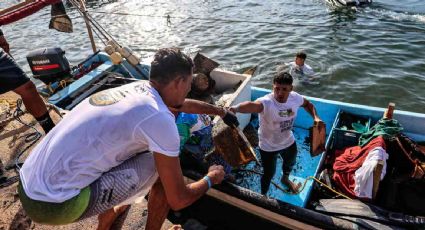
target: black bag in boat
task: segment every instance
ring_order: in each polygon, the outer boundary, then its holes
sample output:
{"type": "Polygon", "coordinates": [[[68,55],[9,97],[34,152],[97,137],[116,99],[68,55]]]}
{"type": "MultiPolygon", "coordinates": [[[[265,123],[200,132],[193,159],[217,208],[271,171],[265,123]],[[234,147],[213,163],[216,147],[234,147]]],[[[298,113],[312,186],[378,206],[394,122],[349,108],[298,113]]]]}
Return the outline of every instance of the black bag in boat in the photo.
{"type": "Polygon", "coordinates": [[[377,203],[383,207],[390,210],[412,215],[425,215],[425,196],[422,195],[425,190],[424,168],[425,164],[425,154],[419,145],[403,134],[399,134],[395,139],[387,141],[387,152],[389,153],[389,157],[387,167],[387,173],[383,181],[381,181],[377,197],[377,203]]]}

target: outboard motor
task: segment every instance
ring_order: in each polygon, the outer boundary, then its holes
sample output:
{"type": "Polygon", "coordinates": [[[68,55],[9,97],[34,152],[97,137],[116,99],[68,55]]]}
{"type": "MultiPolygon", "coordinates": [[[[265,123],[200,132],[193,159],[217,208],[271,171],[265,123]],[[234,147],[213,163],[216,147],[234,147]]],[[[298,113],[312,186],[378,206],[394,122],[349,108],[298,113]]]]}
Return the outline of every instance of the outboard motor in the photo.
{"type": "Polygon", "coordinates": [[[65,78],[70,76],[71,69],[68,61],[65,56],[65,52],[60,48],[44,48],[42,49],[38,49],[31,52],[27,55],[27,60],[30,66],[34,78],[42,81],[46,84],[58,81],[65,78]]]}

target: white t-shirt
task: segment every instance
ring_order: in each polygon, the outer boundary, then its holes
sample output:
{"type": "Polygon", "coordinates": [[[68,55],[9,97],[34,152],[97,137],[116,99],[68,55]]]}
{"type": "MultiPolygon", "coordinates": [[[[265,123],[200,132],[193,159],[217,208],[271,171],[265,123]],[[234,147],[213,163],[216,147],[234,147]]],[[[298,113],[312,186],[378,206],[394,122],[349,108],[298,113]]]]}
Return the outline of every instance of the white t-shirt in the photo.
{"type": "Polygon", "coordinates": [[[295,140],[292,131],[293,126],[297,113],[298,108],[304,103],[304,97],[297,93],[292,91],[285,103],[279,103],[273,96],[273,92],[255,100],[263,103],[263,111],[259,115],[259,120],[260,126],[258,131],[259,139],[259,148],[265,151],[276,151],[284,149],[293,144],[295,140]]]}
{"type": "Polygon", "coordinates": [[[31,199],[49,202],[63,202],[79,194],[80,190],[93,182],[104,173],[138,153],[148,150],[157,152],[168,156],[179,157],[179,138],[174,115],[170,112],[157,91],[146,81],[139,81],[130,84],[96,93],[82,102],[61,120],[34,149],[26,160],[20,172],[21,182],[26,193],[31,199]]]}
{"type": "Polygon", "coordinates": [[[306,77],[310,77],[314,75],[315,74],[313,70],[309,65],[305,64],[301,67],[296,64],[295,62],[291,62],[290,64],[289,62],[290,70],[290,74],[295,78],[302,79],[306,77]]]}

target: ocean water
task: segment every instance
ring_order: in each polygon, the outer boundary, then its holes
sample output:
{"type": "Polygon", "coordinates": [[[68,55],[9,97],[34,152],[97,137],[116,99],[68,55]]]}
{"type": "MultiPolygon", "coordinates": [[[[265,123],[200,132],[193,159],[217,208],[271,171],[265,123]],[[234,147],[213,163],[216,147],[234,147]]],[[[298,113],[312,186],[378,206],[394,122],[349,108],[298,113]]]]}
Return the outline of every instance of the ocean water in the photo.
{"type": "MultiPolygon", "coordinates": [[[[164,47],[179,47],[192,54],[199,51],[219,62],[222,68],[235,71],[239,71],[252,66],[259,66],[253,78],[253,85],[270,88],[273,75],[279,65],[292,61],[296,52],[304,49],[308,53],[307,63],[312,66],[317,75],[313,81],[297,83],[295,90],[305,95],[353,103],[384,107],[390,102],[395,102],[397,109],[425,113],[425,4],[419,0],[377,0],[370,6],[354,9],[337,9],[330,6],[324,0],[238,1],[228,0],[140,1],[136,0],[116,1],[98,0],[100,1],[88,1],[88,11],[97,21],[123,45],[129,47],[141,56],[144,62],[149,62],[156,49],[164,47]],[[170,15],[170,23],[166,19],[166,15],[170,15]]],[[[74,33],[68,34],[49,30],[50,9],[46,8],[33,15],[15,23],[1,27],[10,43],[12,54],[19,64],[30,74],[30,70],[25,57],[31,50],[46,47],[62,47],[71,63],[76,64],[92,52],[84,23],[76,10],[68,4],[67,10],[74,23],[74,33]]],[[[16,0],[0,1],[0,9],[16,2],[16,0]]],[[[99,49],[104,45],[97,39],[99,49]]]]}

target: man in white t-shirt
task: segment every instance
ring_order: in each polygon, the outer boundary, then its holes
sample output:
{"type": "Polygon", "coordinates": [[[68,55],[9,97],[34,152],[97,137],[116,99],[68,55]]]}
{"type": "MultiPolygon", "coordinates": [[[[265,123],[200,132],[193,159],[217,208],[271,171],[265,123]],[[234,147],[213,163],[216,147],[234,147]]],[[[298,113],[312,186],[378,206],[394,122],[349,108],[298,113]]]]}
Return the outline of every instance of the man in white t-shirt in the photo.
{"type": "Polygon", "coordinates": [[[290,70],[289,72],[293,77],[298,79],[300,80],[304,80],[307,78],[314,77],[315,74],[313,70],[309,65],[305,63],[305,61],[307,57],[306,53],[302,51],[301,51],[296,54],[294,62],[289,63],[290,70]]]}
{"type": "Polygon", "coordinates": [[[273,91],[253,102],[243,102],[230,108],[231,112],[250,113],[259,113],[259,128],[258,132],[259,138],[259,146],[264,173],[261,179],[261,193],[266,194],[276,170],[276,162],[278,153],[282,156],[283,160],[282,169],[283,175],[280,181],[295,193],[298,189],[294,183],[289,180],[289,175],[296,160],[297,148],[292,130],[299,106],[302,107],[314,118],[314,122],[322,122],[316,112],[314,105],[301,95],[293,91],[293,78],[288,72],[278,72],[273,79],[273,91]]]}
{"type": "Polygon", "coordinates": [[[179,161],[179,137],[173,113],[169,110],[220,115],[230,125],[238,125],[236,117],[222,108],[197,101],[184,99],[191,87],[193,63],[191,59],[177,49],[161,49],[156,54],[151,64],[150,81],[141,81],[99,92],[86,99],[74,108],[34,149],[26,160],[20,172],[19,196],[24,209],[33,221],[53,225],[68,224],[95,215],[99,215],[98,229],[109,229],[116,217],[126,209],[137,197],[144,196],[152,188],[148,205],[149,214],[146,229],[158,229],[161,225],[169,206],[176,210],[186,207],[202,196],[213,185],[222,182],[224,175],[222,166],[212,165],[204,179],[185,185],[179,161]]]}

